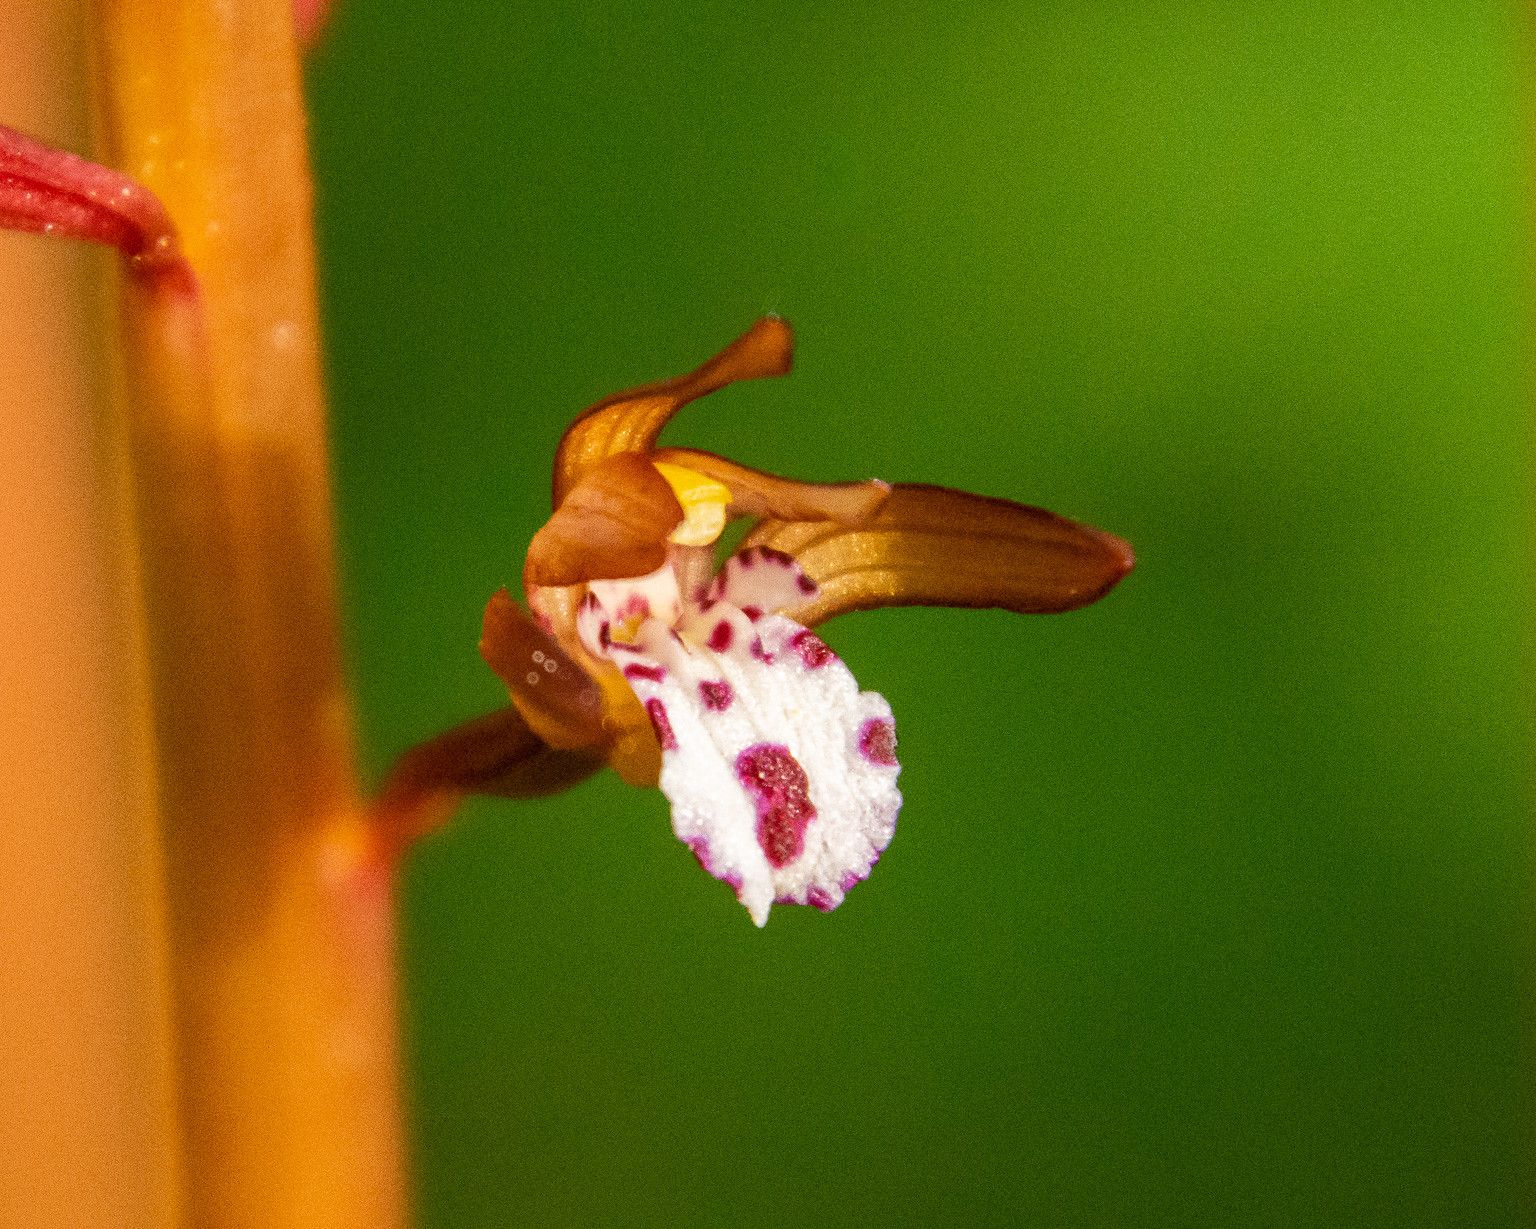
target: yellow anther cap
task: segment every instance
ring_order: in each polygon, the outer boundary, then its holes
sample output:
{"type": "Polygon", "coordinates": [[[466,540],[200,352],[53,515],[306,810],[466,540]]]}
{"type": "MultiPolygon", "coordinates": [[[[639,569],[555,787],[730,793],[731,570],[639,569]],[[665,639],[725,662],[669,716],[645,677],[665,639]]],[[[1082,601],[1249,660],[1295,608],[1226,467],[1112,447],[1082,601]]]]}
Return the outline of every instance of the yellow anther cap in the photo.
{"type": "Polygon", "coordinates": [[[683,509],[686,519],[669,535],[668,542],[683,546],[708,546],[718,539],[726,524],[727,508],[731,500],[731,493],[725,485],[696,471],[664,462],[653,462],[655,468],[667,481],[683,509]]]}

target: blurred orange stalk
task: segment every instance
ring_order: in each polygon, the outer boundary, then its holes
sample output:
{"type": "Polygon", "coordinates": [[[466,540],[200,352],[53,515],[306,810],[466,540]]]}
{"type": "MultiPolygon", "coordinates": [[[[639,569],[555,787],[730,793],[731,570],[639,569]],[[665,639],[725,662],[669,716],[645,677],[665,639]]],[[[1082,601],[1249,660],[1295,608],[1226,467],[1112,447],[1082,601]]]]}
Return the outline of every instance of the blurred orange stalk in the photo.
{"type": "MultiPolygon", "coordinates": [[[[36,664],[37,692],[20,696],[12,745],[25,756],[11,798],[32,842],[71,835],[90,860],[31,886],[21,941],[48,947],[50,925],[93,945],[79,996],[93,1014],[73,1038],[47,1005],[49,960],[1,991],[34,1061],[97,1053],[103,1067],[61,1073],[44,1094],[61,1099],[55,1138],[41,1139],[7,1113],[16,1222],[221,1226],[394,1226],[404,1221],[389,871],[372,846],[353,763],[350,712],[340,660],[302,101],[290,0],[98,0],[91,21],[98,160],[128,172],[160,196],[176,223],[201,292],[139,277],[119,277],[112,414],[94,409],[91,365],[78,354],[91,321],[65,318],[62,342],[40,326],[34,344],[62,357],[10,411],[48,442],[73,484],[7,544],[26,576],[64,552],[48,607],[4,644],[7,668],[36,664]],[[70,637],[53,655],[37,653],[60,625],[70,637]],[[67,454],[83,438],[88,464],[67,454]],[[63,798],[47,792],[62,772],[63,798]]],[[[63,95],[84,85],[71,59],[71,7],[59,0],[27,0],[6,58],[38,54],[41,72],[17,72],[0,104],[39,99],[42,135],[68,138],[72,116],[63,95]]],[[[67,317],[70,294],[48,279],[83,257],[48,254],[32,288],[67,317]]],[[[41,1083],[14,1059],[4,1094],[41,1083]]],[[[37,471],[13,474],[13,492],[51,478],[37,471]]]]}

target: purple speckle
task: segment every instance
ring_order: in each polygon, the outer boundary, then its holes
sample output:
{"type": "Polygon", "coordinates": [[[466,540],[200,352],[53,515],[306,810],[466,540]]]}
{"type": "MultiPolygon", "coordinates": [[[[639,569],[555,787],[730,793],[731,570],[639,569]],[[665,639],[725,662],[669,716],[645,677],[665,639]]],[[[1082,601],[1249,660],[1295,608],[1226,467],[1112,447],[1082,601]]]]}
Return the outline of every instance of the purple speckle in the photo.
{"type": "Polygon", "coordinates": [[[808,782],[804,769],[785,746],[777,744],[754,744],[738,754],[735,764],[737,778],[752,798],[758,814],[757,840],[770,864],[782,868],[796,860],[803,853],[805,828],[818,814],[809,797],[808,782]]]}
{"type": "Polygon", "coordinates": [[[755,622],[761,618],[763,614],[762,608],[754,605],[748,605],[741,607],[743,614],[751,621],[755,622]]]}
{"type": "Polygon", "coordinates": [[[811,885],[806,892],[806,904],[824,912],[832,910],[838,903],[827,890],[819,885],[811,885]]]}
{"type": "Polygon", "coordinates": [[[685,843],[706,872],[723,882],[739,893],[744,881],[738,873],[728,870],[721,872],[716,866],[708,838],[701,834],[683,838],[685,843]]]}
{"type": "Polygon", "coordinates": [[[750,548],[740,552],[734,556],[736,562],[742,569],[750,569],[755,565],[757,556],[756,553],[756,548],[750,548]]]}
{"type": "Polygon", "coordinates": [[[627,621],[631,620],[638,621],[649,618],[652,612],[649,600],[640,594],[631,593],[624,602],[617,615],[618,619],[627,621]]]}
{"type": "Polygon", "coordinates": [[[875,717],[865,721],[859,730],[858,747],[861,755],[869,762],[883,766],[896,766],[898,762],[895,753],[896,740],[894,724],[889,718],[875,717]]]}
{"type": "Polygon", "coordinates": [[[706,680],[699,683],[699,691],[704,706],[711,711],[722,712],[729,708],[734,698],[734,693],[730,684],[723,680],[706,680]]]}
{"type": "Polygon", "coordinates": [[[772,654],[767,651],[761,637],[754,637],[749,647],[750,655],[761,662],[771,664],[774,659],[772,654]]]}
{"type": "Polygon", "coordinates": [[[733,640],[734,630],[731,624],[726,620],[719,620],[711,630],[708,641],[708,647],[715,652],[724,652],[728,650],[733,640]]]}
{"type": "Polygon", "coordinates": [[[612,643],[611,628],[611,624],[607,621],[603,621],[600,626],[599,631],[599,642],[601,647],[605,650],[610,648],[612,643]]]}
{"type": "Polygon", "coordinates": [[[799,590],[804,594],[808,596],[814,594],[818,591],[818,587],[815,581],[809,576],[803,572],[797,572],[796,577],[796,584],[799,590]]]}
{"type": "Polygon", "coordinates": [[[789,643],[789,647],[795,651],[808,669],[817,669],[836,659],[835,653],[818,637],[811,631],[803,629],[794,634],[789,643]]]}
{"type": "Polygon", "coordinates": [[[678,744],[668,718],[666,708],[660,699],[653,697],[645,701],[645,709],[661,746],[664,751],[677,750],[678,744]]]}
{"type": "Polygon", "coordinates": [[[688,847],[704,870],[712,875],[716,874],[710,842],[706,836],[701,834],[684,838],[684,842],[688,847]]]}
{"type": "Polygon", "coordinates": [[[663,666],[651,664],[631,663],[624,666],[622,671],[625,677],[632,680],[641,679],[656,683],[662,682],[666,677],[666,671],[663,666]]]}

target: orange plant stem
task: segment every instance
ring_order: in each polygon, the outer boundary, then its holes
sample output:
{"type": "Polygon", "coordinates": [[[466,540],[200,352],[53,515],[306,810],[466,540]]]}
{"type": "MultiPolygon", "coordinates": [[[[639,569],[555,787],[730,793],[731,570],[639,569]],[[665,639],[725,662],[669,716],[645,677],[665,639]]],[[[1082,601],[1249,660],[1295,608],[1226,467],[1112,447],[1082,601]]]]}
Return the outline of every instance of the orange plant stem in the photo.
{"type": "Polygon", "coordinates": [[[129,427],[153,692],[177,1043],[185,1223],[198,1226],[353,1226],[384,1229],[404,1221],[395,1028],[394,945],[388,870],[374,854],[353,765],[351,722],[340,657],[303,113],[290,0],[98,0],[96,11],[100,159],[139,179],[165,202],[199,285],[123,277],[119,385],[129,427]]]}
{"type": "MultiPolygon", "coordinates": [[[[0,1225],[52,1229],[78,1225],[163,1226],[176,1214],[178,1177],[161,879],[155,821],[147,675],[141,664],[122,438],[101,406],[100,324],[91,292],[113,257],[77,246],[4,233],[0,242],[0,493],[4,529],[0,536],[0,673],[0,819],[0,1193],[0,1225]]],[[[74,0],[9,0],[0,11],[0,117],[61,145],[81,149],[85,126],[84,14],[74,0]]]]}

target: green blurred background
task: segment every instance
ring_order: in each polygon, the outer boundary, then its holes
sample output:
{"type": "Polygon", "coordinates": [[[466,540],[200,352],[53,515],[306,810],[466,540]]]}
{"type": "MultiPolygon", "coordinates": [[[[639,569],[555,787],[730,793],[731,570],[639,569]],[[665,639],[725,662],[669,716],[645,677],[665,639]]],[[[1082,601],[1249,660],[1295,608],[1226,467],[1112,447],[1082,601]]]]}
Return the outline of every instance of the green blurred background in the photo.
{"type": "Polygon", "coordinates": [[[570,417],[602,394],[691,367],[768,310],[793,320],[801,341],[793,377],[729,390],[686,411],[667,437],[800,477],[926,480],[1045,505],[1131,539],[1139,570],[1102,605],[1063,617],[897,610],[837,620],[826,636],[899,716],[906,808],[879,871],[833,915],[780,908],[762,933],[670,834],[664,800],[603,777],[548,803],[475,805],[415,857],[404,894],[410,1072],[425,1225],[1524,1225],[1532,1214],[1530,659],[1528,332],[1528,51],[1516,6],[1485,3],[803,3],[661,0],[651,5],[345,0],[311,79],[352,659],[370,772],[408,744],[505,697],[474,651],[481,609],[546,515],[551,451],[570,417]]]}

